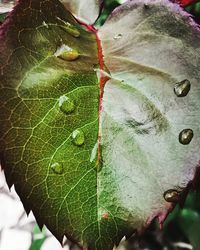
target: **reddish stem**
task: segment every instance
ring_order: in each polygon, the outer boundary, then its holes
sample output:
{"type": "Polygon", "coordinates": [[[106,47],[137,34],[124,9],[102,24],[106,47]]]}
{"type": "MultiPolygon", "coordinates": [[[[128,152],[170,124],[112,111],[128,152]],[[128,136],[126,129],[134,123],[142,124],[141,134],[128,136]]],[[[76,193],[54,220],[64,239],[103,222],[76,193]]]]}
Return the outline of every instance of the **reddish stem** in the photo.
{"type": "Polygon", "coordinates": [[[99,110],[98,116],[99,122],[98,139],[98,163],[100,162],[101,158],[101,152],[100,148],[101,138],[100,130],[101,122],[101,115],[100,115],[103,108],[103,90],[105,83],[108,79],[105,77],[103,73],[104,69],[103,52],[102,54],[101,42],[97,32],[99,31],[96,29],[91,25],[86,24],[79,20],[77,21],[82,25],[88,30],[94,33],[96,37],[97,46],[98,54],[99,63],[100,69],[100,80],[99,84],[100,90],[99,110]]]}

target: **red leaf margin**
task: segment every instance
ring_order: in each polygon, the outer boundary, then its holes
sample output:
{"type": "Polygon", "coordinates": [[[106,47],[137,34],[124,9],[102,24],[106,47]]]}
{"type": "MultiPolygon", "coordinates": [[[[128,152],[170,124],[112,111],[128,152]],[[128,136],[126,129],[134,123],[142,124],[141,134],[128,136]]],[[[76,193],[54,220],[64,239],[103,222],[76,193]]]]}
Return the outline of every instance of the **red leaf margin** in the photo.
{"type": "Polygon", "coordinates": [[[172,2],[179,4],[184,7],[185,7],[191,4],[200,2],[199,0],[173,0],[172,2]]]}

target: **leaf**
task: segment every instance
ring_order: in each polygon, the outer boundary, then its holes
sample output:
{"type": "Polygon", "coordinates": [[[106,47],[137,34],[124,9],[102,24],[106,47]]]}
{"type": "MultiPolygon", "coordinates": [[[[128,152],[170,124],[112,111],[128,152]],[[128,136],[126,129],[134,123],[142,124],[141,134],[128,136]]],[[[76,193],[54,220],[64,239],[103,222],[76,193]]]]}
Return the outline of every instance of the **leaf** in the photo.
{"type": "Polygon", "coordinates": [[[199,53],[200,49],[199,30],[193,24],[185,12],[166,1],[156,0],[144,5],[143,1],[130,1],[114,11],[107,23],[101,28],[98,34],[101,40],[105,66],[103,64],[99,41],[94,34],[82,28],[57,0],[21,0],[0,28],[0,87],[1,106],[0,119],[0,143],[1,161],[5,170],[6,178],[10,187],[14,184],[27,212],[32,210],[40,227],[45,224],[61,243],[64,235],[86,249],[95,250],[111,250],[114,244],[118,244],[124,235],[128,237],[136,230],[140,231],[157,216],[162,223],[169,210],[185,195],[183,191],[193,179],[199,162],[200,129],[199,124],[200,105],[199,100],[199,70],[200,62],[199,53]],[[180,92],[180,86],[186,86],[185,91],[180,92]],[[177,94],[185,97],[177,97],[174,92],[175,85],[177,94]],[[100,79],[96,76],[100,69],[100,79]],[[191,83],[191,89],[189,83],[183,79],[188,79],[191,83]],[[111,78],[107,82],[105,76],[111,78]]]}
{"type": "Polygon", "coordinates": [[[9,12],[13,9],[14,5],[13,0],[12,2],[2,3],[0,1],[0,14],[9,12]]]}
{"type": "Polygon", "coordinates": [[[96,40],[95,35],[84,30],[64,8],[57,0],[46,1],[38,0],[31,1],[21,0],[14,10],[0,28],[0,72],[1,76],[0,103],[1,108],[0,121],[0,143],[1,161],[5,169],[7,181],[10,187],[14,184],[27,212],[32,210],[41,228],[44,223],[61,242],[64,235],[81,243],[90,243],[94,238],[98,238],[96,188],[96,162],[90,162],[90,156],[97,141],[98,133],[98,116],[99,92],[98,79],[94,70],[94,65],[98,65],[96,40]],[[83,131],[85,136],[84,145],[78,146],[73,143],[72,134],[78,129],[83,131]],[[69,99],[74,105],[74,110],[65,114],[66,108],[70,106],[69,99]],[[79,52],[79,57],[75,59],[75,50],[79,52]],[[70,52],[69,47],[76,49],[70,52]],[[58,165],[62,166],[60,172],[58,165]]]}
{"type": "Polygon", "coordinates": [[[109,19],[98,33],[100,38],[106,66],[109,70],[111,79],[105,85],[104,90],[101,119],[101,131],[102,155],[104,166],[99,176],[100,182],[100,204],[104,204],[104,208],[134,228],[142,228],[157,216],[162,223],[173,203],[165,201],[177,201],[184,197],[184,192],[182,192],[193,179],[195,175],[196,169],[199,165],[200,146],[200,129],[199,125],[200,111],[200,75],[199,71],[200,65],[200,35],[198,27],[192,21],[187,14],[168,1],[154,1],[130,1],[115,10],[109,19]],[[181,131],[186,129],[192,130],[194,136],[189,144],[184,145],[181,131]],[[185,86],[188,94],[181,97],[177,91],[181,86],[185,86]],[[111,183],[107,181],[108,176],[113,179],[111,183]],[[191,89],[186,87],[191,82],[191,89]],[[167,189],[171,192],[166,193],[167,189]]]}
{"type": "Polygon", "coordinates": [[[100,9],[101,3],[102,5],[102,0],[61,0],[61,2],[65,5],[67,9],[73,13],[76,17],[87,23],[92,24],[94,23],[99,15],[100,9]]]}

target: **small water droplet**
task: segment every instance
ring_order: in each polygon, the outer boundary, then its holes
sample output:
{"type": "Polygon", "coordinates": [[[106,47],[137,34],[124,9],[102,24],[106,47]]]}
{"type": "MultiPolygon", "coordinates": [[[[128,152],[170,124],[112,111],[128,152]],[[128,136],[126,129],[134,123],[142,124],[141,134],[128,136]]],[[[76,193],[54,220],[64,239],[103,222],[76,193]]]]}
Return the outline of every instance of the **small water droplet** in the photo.
{"type": "Polygon", "coordinates": [[[48,24],[44,21],[43,21],[42,25],[47,28],[49,28],[48,24]]]}
{"type": "Polygon", "coordinates": [[[109,214],[107,213],[103,213],[105,214],[102,214],[101,218],[105,220],[108,220],[109,218],[109,214]]]}
{"type": "Polygon", "coordinates": [[[122,34],[118,34],[114,36],[113,39],[116,40],[121,39],[122,38],[122,34]]]}
{"type": "Polygon", "coordinates": [[[180,82],[175,84],[174,90],[175,94],[179,97],[183,97],[187,96],[187,95],[189,92],[191,88],[191,84],[189,80],[186,79],[180,82]]]}
{"type": "Polygon", "coordinates": [[[65,96],[61,96],[59,99],[59,107],[62,112],[66,114],[68,114],[72,113],[75,109],[75,105],[73,101],[73,99],[72,101],[69,97],[65,96]]]}
{"type": "Polygon", "coordinates": [[[78,130],[73,131],[72,135],[73,143],[78,146],[82,146],[84,144],[85,138],[83,131],[80,129],[76,129],[78,130]]]}
{"type": "Polygon", "coordinates": [[[62,46],[58,48],[54,55],[57,57],[67,61],[72,61],[76,60],[79,56],[79,54],[77,50],[75,49],[70,48],[70,47],[64,44],[62,46]]]}
{"type": "Polygon", "coordinates": [[[51,169],[52,169],[54,173],[58,174],[62,174],[63,172],[63,168],[62,164],[58,163],[54,163],[51,165],[51,169]]]}
{"type": "Polygon", "coordinates": [[[168,190],[163,194],[165,195],[163,195],[165,200],[168,202],[177,203],[179,201],[179,197],[180,193],[176,190],[172,189],[168,190]]]}
{"type": "Polygon", "coordinates": [[[78,38],[80,35],[80,31],[73,25],[68,22],[65,21],[58,17],[56,18],[64,24],[64,25],[61,26],[62,29],[66,31],[71,35],[74,37],[78,38]]]}
{"type": "Polygon", "coordinates": [[[184,145],[188,145],[191,141],[192,140],[194,135],[193,130],[189,129],[184,129],[179,135],[179,142],[184,145]]]}

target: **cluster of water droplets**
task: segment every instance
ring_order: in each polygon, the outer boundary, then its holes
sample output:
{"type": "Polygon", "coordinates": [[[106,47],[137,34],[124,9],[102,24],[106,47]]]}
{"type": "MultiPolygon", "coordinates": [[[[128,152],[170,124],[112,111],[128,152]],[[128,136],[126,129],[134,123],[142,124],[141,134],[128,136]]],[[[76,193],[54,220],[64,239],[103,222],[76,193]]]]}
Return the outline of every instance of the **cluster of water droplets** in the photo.
{"type": "MultiPolygon", "coordinates": [[[[189,80],[186,79],[182,81],[175,84],[174,89],[174,93],[175,93],[177,97],[186,97],[190,91],[191,87],[191,84],[189,80]]],[[[182,130],[179,135],[179,142],[184,145],[188,145],[192,141],[194,134],[192,129],[188,128],[182,130]]],[[[171,189],[164,192],[164,199],[168,202],[177,203],[180,199],[180,194],[182,193],[174,189],[171,189]]]]}
{"type": "MultiPolygon", "coordinates": [[[[79,58],[80,55],[77,49],[71,47],[65,44],[62,44],[61,46],[57,48],[56,52],[54,54],[56,57],[65,61],[73,61],[79,58]]],[[[64,113],[65,115],[69,115],[73,113],[75,111],[76,107],[75,103],[73,99],[65,95],[64,95],[59,98],[58,104],[60,111],[64,113]]],[[[76,38],[80,37],[80,31],[73,25],[57,17],[58,20],[62,22],[62,25],[58,25],[69,34],[76,38]]],[[[84,133],[81,129],[77,129],[72,132],[71,137],[73,144],[77,146],[81,146],[83,145],[85,141],[85,137],[84,133]]],[[[50,167],[55,174],[61,175],[63,172],[63,164],[56,162],[50,165],[50,167]]],[[[48,27],[48,26],[45,22],[45,26],[48,27]]]]}
{"type": "MultiPolygon", "coordinates": [[[[175,84],[174,91],[177,97],[186,97],[188,94],[191,88],[191,84],[189,80],[186,79],[180,82],[175,84]]],[[[194,135],[192,130],[188,128],[180,132],[179,137],[179,142],[184,145],[188,145],[192,140],[194,135]]]]}
{"type": "MultiPolygon", "coordinates": [[[[75,111],[76,107],[74,100],[72,98],[68,97],[65,95],[64,95],[59,98],[58,104],[60,111],[66,115],[70,115],[71,114],[75,111]]],[[[82,129],[77,129],[73,131],[71,135],[71,139],[74,145],[75,145],[79,147],[83,145],[85,141],[85,137],[84,133],[82,129]]],[[[62,174],[63,172],[63,168],[62,164],[56,162],[51,165],[51,169],[52,169],[54,173],[58,174],[62,174]]]]}

